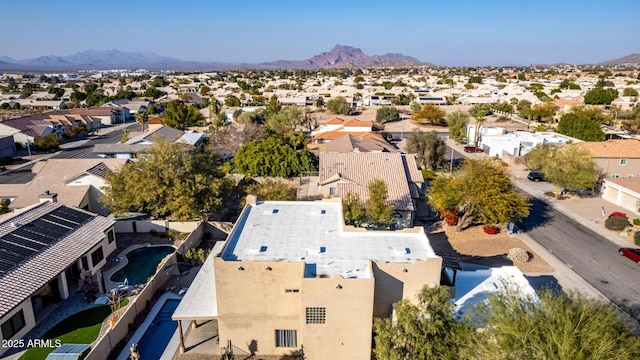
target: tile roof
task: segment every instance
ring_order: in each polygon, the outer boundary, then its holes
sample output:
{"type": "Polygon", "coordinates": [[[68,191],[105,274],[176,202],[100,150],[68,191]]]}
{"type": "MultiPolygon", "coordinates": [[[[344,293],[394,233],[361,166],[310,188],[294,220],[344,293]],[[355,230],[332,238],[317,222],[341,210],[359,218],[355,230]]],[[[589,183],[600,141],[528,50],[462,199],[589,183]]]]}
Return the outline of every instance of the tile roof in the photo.
{"type": "Polygon", "coordinates": [[[95,144],[93,148],[92,147],[92,152],[96,154],[113,154],[120,153],[135,154],[151,146],[150,144],[126,144],[117,143],[113,144],[95,144]]]}
{"type": "Polygon", "coordinates": [[[357,119],[352,119],[345,121],[343,124],[343,126],[359,126],[357,127],[364,126],[369,126],[369,127],[373,126],[373,123],[369,121],[364,121],[357,119]]]}
{"type": "Polygon", "coordinates": [[[18,118],[5,120],[1,122],[1,124],[15,129],[23,132],[27,135],[31,137],[35,137],[43,135],[46,129],[53,126],[53,122],[46,117],[42,115],[34,115],[32,116],[26,116],[18,118]]]}
{"type": "Polygon", "coordinates": [[[330,131],[319,133],[313,136],[313,140],[333,140],[341,137],[345,135],[351,135],[355,137],[366,137],[374,139],[381,141],[385,141],[385,139],[379,134],[371,132],[357,132],[341,131],[345,128],[338,128],[338,129],[330,131]]]}
{"type": "Polygon", "coordinates": [[[630,178],[611,178],[603,179],[607,182],[611,182],[612,183],[620,186],[637,193],[640,194],[640,177],[634,177],[630,178]]]}
{"type": "MultiPolygon", "coordinates": [[[[72,231],[68,233],[55,242],[41,250],[34,256],[25,260],[8,272],[0,276],[0,317],[4,316],[16,306],[31,296],[43,286],[62,272],[104,239],[106,231],[114,225],[116,221],[79,209],[71,209],[88,215],[88,219],[81,223],[74,225],[72,231]]],[[[16,230],[15,223],[28,224],[39,219],[60,208],[69,208],[59,203],[45,202],[31,207],[0,222],[0,237],[4,237],[16,230]]]]}
{"type": "Polygon", "coordinates": [[[599,142],[582,142],[574,145],[581,147],[589,152],[593,158],[640,158],[640,141],[632,139],[618,139],[614,140],[610,140],[599,142]]]}
{"type": "Polygon", "coordinates": [[[393,146],[385,141],[381,141],[370,137],[357,137],[350,134],[346,134],[326,144],[325,151],[344,152],[391,152],[393,153],[398,152],[393,146]]]}
{"type": "Polygon", "coordinates": [[[50,159],[45,162],[36,163],[32,171],[36,174],[33,180],[27,184],[0,184],[0,197],[5,198],[15,198],[10,205],[11,208],[23,208],[39,202],[39,195],[47,191],[58,193],[58,202],[71,206],[79,206],[87,195],[90,185],[71,186],[67,186],[69,182],[85,174],[97,175],[91,173],[99,171],[97,167],[101,164],[115,171],[126,163],[127,159],[73,159],[50,159]]]}
{"type": "Polygon", "coordinates": [[[320,183],[325,185],[336,180],[339,195],[343,196],[350,192],[358,195],[362,201],[368,201],[368,185],[372,180],[381,179],[386,183],[388,194],[388,199],[395,209],[413,211],[412,193],[409,187],[410,179],[416,177],[419,172],[416,167],[417,174],[412,170],[407,171],[411,166],[415,166],[415,161],[408,160],[404,161],[404,155],[397,153],[353,153],[320,152],[320,183]]]}

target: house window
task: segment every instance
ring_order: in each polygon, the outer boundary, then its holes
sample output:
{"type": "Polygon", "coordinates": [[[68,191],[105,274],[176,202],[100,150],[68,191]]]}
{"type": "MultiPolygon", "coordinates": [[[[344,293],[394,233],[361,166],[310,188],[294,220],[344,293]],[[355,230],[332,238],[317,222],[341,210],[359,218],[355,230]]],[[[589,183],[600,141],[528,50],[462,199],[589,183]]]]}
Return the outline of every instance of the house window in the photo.
{"type": "Polygon", "coordinates": [[[620,161],[620,165],[627,165],[627,158],[621,158],[620,161]]]}
{"type": "Polygon", "coordinates": [[[3,339],[10,339],[17,333],[26,326],[25,318],[24,317],[23,310],[21,310],[18,312],[1,325],[1,328],[3,339]]]}
{"type": "Polygon", "coordinates": [[[306,324],[325,324],[326,318],[326,308],[324,307],[307,307],[306,310],[306,324]]]}
{"type": "Polygon", "coordinates": [[[276,343],[276,347],[280,347],[297,348],[297,330],[275,330],[276,343]]]}
{"type": "Polygon", "coordinates": [[[329,192],[330,195],[333,196],[337,196],[337,187],[330,187],[329,192]]]}
{"type": "Polygon", "coordinates": [[[86,256],[82,256],[81,258],[82,270],[87,270],[89,269],[88,260],[86,256]]]}
{"type": "Polygon", "coordinates": [[[285,293],[299,293],[299,289],[285,289],[285,293]]]}
{"type": "Polygon", "coordinates": [[[611,178],[618,178],[621,176],[618,174],[613,174],[612,173],[611,178]]]}
{"type": "Polygon", "coordinates": [[[99,247],[98,249],[91,254],[92,263],[94,267],[96,267],[98,263],[104,259],[104,255],[103,252],[102,247],[99,247]]]}
{"type": "Polygon", "coordinates": [[[108,243],[111,244],[115,239],[114,232],[115,231],[111,230],[107,233],[108,243]]]}

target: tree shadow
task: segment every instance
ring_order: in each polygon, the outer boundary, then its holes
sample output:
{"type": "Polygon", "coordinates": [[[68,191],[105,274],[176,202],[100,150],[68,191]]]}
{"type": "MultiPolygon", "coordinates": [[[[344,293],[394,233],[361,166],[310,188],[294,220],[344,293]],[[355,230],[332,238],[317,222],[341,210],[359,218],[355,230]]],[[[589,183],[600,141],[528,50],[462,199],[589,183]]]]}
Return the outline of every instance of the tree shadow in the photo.
{"type": "Polygon", "coordinates": [[[550,216],[551,208],[549,204],[540,199],[534,197],[530,199],[531,203],[530,213],[528,217],[524,219],[519,220],[516,224],[518,228],[525,231],[529,231],[535,228],[544,226],[551,221],[552,217],[550,216]]]}
{"type": "Polygon", "coordinates": [[[547,289],[551,291],[555,294],[560,294],[563,288],[562,287],[554,276],[550,275],[543,275],[535,276],[525,275],[525,277],[533,289],[537,291],[543,291],[547,289]]]}

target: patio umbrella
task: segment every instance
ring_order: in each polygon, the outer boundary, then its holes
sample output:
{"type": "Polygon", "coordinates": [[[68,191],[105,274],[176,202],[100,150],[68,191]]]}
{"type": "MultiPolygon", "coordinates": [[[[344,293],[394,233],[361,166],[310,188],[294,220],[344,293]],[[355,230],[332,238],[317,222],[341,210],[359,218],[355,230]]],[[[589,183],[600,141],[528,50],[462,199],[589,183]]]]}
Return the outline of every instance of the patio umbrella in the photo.
{"type": "Polygon", "coordinates": [[[178,284],[178,288],[180,288],[180,276],[186,275],[190,271],[193,266],[189,263],[183,262],[179,262],[165,266],[162,270],[164,272],[168,275],[173,276],[177,276],[178,284]]]}

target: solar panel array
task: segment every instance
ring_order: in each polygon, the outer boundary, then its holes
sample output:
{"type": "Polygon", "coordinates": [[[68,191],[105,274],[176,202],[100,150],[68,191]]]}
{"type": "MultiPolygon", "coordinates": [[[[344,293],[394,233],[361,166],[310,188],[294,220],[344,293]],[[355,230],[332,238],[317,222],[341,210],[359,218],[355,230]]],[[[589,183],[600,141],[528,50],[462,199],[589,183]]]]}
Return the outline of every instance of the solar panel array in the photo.
{"type": "Polygon", "coordinates": [[[0,238],[0,276],[4,275],[23,262],[33,257],[37,254],[66,236],[70,232],[81,226],[94,216],[68,207],[62,206],[35,220],[25,224],[12,223],[16,229],[0,238]]]}

